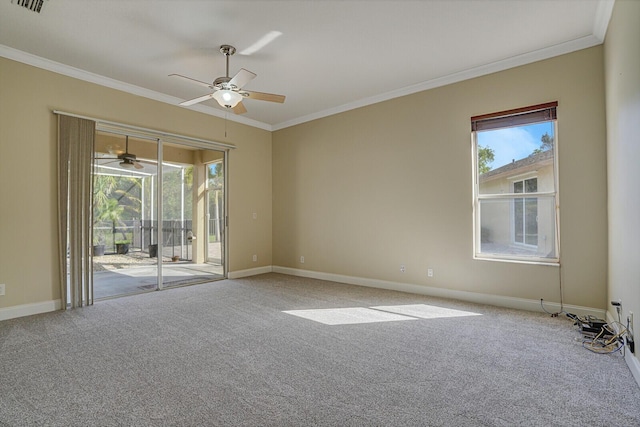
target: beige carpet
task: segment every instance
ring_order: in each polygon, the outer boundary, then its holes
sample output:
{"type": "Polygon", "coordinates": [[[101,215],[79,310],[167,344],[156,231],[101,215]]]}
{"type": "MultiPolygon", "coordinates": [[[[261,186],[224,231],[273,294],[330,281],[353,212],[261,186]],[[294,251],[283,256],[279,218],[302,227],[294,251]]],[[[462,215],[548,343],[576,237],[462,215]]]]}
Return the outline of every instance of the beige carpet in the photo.
{"type": "Polygon", "coordinates": [[[519,426],[640,426],[640,391],[620,355],[598,355],[583,349],[570,320],[546,315],[268,273],[247,279],[229,280],[105,301],[92,307],[0,322],[0,426],[519,426]],[[314,310],[322,321],[308,317],[314,310]]]}

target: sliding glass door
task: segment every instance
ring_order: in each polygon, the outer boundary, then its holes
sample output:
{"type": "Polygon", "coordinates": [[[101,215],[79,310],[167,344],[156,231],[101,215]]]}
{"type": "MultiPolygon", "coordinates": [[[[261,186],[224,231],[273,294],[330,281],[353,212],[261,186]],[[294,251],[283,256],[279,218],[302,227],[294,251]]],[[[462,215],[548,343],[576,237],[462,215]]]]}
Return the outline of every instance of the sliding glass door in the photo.
{"type": "MultiPolygon", "coordinates": [[[[208,257],[207,185],[207,160],[216,158],[224,165],[225,153],[184,144],[174,143],[98,131],[94,161],[94,182],[93,231],[95,248],[93,254],[94,284],[94,298],[99,299],[225,278],[225,270],[222,257],[212,264],[208,257]]],[[[220,239],[220,253],[225,251],[220,239]]]]}
{"type": "Polygon", "coordinates": [[[157,217],[157,204],[154,196],[157,171],[157,141],[98,132],[96,136],[96,145],[94,158],[93,195],[93,251],[94,299],[105,298],[155,289],[157,280],[157,258],[151,256],[154,240],[153,225],[157,217]]]}

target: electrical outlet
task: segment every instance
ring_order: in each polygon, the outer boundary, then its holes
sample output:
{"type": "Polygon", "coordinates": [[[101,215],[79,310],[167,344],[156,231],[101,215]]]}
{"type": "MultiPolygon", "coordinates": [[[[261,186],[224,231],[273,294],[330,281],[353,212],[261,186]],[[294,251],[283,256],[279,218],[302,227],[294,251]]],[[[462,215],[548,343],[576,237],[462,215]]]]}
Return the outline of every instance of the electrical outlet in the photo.
{"type": "Polygon", "coordinates": [[[4,296],[5,294],[5,289],[6,285],[4,284],[0,284],[0,296],[4,296]]]}
{"type": "Polygon", "coordinates": [[[429,268],[427,271],[427,276],[429,277],[433,277],[434,274],[433,269],[429,268]]]}
{"type": "Polygon", "coordinates": [[[405,273],[406,270],[405,265],[401,265],[400,267],[400,271],[401,273],[405,273]]]}
{"type": "Polygon", "coordinates": [[[257,258],[258,258],[256,254],[254,254],[253,257],[253,262],[257,262],[257,258]]]}
{"type": "Polygon", "coordinates": [[[254,212],[252,215],[253,219],[256,220],[257,218],[257,213],[254,212]]]}
{"type": "Polygon", "coordinates": [[[300,263],[304,264],[305,260],[304,256],[300,256],[300,263]]]}

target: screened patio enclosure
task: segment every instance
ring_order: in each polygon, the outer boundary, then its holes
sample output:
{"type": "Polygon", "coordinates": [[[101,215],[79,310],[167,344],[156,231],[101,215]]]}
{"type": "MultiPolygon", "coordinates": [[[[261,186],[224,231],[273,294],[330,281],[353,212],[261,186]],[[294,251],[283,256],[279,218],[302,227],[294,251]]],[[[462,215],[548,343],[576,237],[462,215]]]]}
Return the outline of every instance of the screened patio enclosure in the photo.
{"type": "Polygon", "coordinates": [[[97,299],[219,279],[225,277],[224,258],[224,152],[184,145],[103,132],[97,132],[93,178],[93,248],[94,298],[97,299]],[[218,171],[215,177],[210,176],[212,171],[218,171]],[[209,200],[215,194],[215,204],[209,200]]]}

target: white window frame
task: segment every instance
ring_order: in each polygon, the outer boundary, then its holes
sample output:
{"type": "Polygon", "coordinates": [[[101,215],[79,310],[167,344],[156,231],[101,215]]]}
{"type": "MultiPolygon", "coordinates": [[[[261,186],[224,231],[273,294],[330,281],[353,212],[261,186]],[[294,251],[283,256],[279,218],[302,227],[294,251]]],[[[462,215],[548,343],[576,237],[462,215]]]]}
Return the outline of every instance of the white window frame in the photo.
{"type": "MultiPolygon", "coordinates": [[[[488,194],[480,194],[478,166],[478,144],[477,131],[473,129],[471,134],[473,183],[473,258],[477,260],[483,260],[513,262],[532,264],[559,265],[560,261],[559,184],[558,151],[558,142],[557,119],[547,120],[553,122],[554,144],[553,155],[554,187],[555,191],[531,193],[538,199],[549,197],[553,198],[555,216],[554,220],[555,226],[554,232],[555,258],[495,253],[481,253],[481,217],[480,206],[481,200],[493,200],[522,198],[522,193],[513,192],[513,182],[527,179],[531,177],[537,177],[535,172],[512,177],[511,188],[512,193],[488,194]]],[[[513,239],[514,224],[513,214],[509,219],[513,239]]],[[[510,207],[513,213],[513,202],[510,207]]]]}

